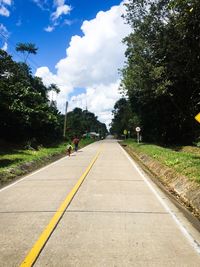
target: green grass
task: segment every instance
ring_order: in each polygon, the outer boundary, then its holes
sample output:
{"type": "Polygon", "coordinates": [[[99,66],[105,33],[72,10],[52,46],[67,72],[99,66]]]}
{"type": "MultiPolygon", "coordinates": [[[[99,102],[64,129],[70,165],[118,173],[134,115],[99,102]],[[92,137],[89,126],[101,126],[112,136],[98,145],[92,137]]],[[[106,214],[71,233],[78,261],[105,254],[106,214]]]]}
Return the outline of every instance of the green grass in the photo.
{"type": "MultiPolygon", "coordinates": [[[[34,163],[36,169],[38,163],[38,167],[45,164],[45,162],[49,161],[52,157],[61,155],[65,153],[66,153],[66,141],[65,143],[61,143],[57,145],[49,147],[43,147],[38,150],[31,150],[15,149],[9,148],[5,149],[1,149],[0,154],[0,184],[3,184],[13,180],[15,177],[27,173],[27,170],[23,166],[27,164],[34,163]]],[[[79,144],[79,148],[81,148],[93,142],[93,140],[89,139],[82,139],[79,144]]]]}
{"type": "Polygon", "coordinates": [[[140,153],[140,152],[149,156],[157,160],[161,163],[171,168],[177,172],[178,173],[184,175],[197,182],[200,183],[200,148],[198,147],[177,147],[167,148],[156,145],[143,143],[139,144],[132,140],[127,140],[123,142],[123,143],[127,145],[135,151],[135,152],[140,153]]]}

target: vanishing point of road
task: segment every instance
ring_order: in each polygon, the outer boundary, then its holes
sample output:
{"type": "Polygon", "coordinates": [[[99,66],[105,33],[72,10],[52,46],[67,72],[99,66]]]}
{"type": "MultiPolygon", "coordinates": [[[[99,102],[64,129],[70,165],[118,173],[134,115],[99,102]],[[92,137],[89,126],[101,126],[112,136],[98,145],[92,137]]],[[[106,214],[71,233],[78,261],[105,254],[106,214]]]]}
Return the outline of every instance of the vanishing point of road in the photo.
{"type": "Polygon", "coordinates": [[[63,267],[74,266],[100,267],[147,266],[177,266],[200,267],[200,235],[185,218],[182,214],[156,186],[150,179],[136,164],[119,145],[116,140],[104,140],[92,144],[75,153],[70,157],[65,157],[43,168],[0,190],[0,266],[10,267],[17,266],[59,266],[63,267]]]}

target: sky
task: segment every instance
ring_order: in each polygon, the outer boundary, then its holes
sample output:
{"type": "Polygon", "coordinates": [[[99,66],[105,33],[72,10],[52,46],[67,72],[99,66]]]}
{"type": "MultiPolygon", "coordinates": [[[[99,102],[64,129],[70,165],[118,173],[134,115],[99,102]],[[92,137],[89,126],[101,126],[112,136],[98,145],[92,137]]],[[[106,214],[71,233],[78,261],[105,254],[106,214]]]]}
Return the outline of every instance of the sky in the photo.
{"type": "Polygon", "coordinates": [[[112,111],[115,103],[121,96],[119,92],[120,77],[119,70],[124,66],[125,58],[124,53],[126,48],[121,40],[130,33],[130,28],[121,17],[125,12],[124,2],[121,0],[97,0],[93,1],[89,0],[0,0],[0,47],[12,55],[14,60],[18,61],[22,61],[24,57],[15,51],[16,44],[20,42],[34,43],[38,49],[37,54],[30,56],[27,62],[30,66],[34,75],[41,77],[47,86],[54,82],[61,89],[58,95],[51,93],[49,97],[57,102],[58,109],[64,114],[65,104],[68,100],[68,111],[73,110],[75,107],[86,108],[97,115],[99,120],[108,126],[112,118],[112,111]]]}

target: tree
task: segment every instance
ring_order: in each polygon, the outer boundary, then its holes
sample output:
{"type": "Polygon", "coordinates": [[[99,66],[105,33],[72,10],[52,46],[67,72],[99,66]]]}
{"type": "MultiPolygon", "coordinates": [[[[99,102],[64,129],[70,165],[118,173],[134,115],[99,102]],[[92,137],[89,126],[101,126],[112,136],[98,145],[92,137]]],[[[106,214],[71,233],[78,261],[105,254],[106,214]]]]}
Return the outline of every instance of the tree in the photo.
{"type": "Polygon", "coordinates": [[[139,126],[139,120],[136,115],[135,115],[132,113],[129,101],[125,98],[121,98],[115,103],[113,111],[112,110],[113,118],[111,124],[110,132],[113,134],[117,135],[119,138],[122,134],[123,136],[123,132],[126,128],[126,130],[130,131],[132,137],[133,135],[134,137],[135,127],[139,126]]]}
{"type": "Polygon", "coordinates": [[[60,90],[56,84],[53,83],[49,85],[51,86],[48,87],[48,91],[52,91],[56,93],[57,94],[59,94],[60,90]]]}
{"type": "Polygon", "coordinates": [[[105,124],[98,121],[98,120],[94,113],[91,112],[87,110],[83,110],[79,108],[76,108],[72,111],[67,113],[67,119],[68,137],[71,138],[72,138],[77,135],[80,136],[81,136],[86,133],[93,131],[99,133],[103,138],[107,133],[107,129],[105,124]]]}
{"type": "Polygon", "coordinates": [[[155,1],[131,0],[126,4],[127,8],[126,21],[132,26],[133,32],[123,40],[127,45],[126,55],[127,59],[126,65],[122,71],[122,88],[129,98],[132,110],[140,118],[146,141],[160,142],[165,144],[182,143],[186,143],[191,144],[199,134],[199,127],[194,119],[195,114],[198,113],[200,104],[200,96],[198,95],[200,82],[199,73],[200,67],[199,60],[199,38],[200,26],[198,20],[200,13],[200,3],[196,0],[187,1],[173,0],[161,0],[155,1]]]}
{"type": "Polygon", "coordinates": [[[25,63],[17,63],[13,61],[11,56],[4,51],[0,49],[0,77],[1,75],[0,84],[0,125],[1,129],[0,134],[0,138],[9,141],[21,143],[34,138],[39,143],[46,143],[58,140],[62,137],[62,128],[60,114],[55,106],[51,106],[47,95],[48,89],[39,78],[33,77],[29,68],[25,63]]]}
{"type": "Polygon", "coordinates": [[[35,47],[35,44],[31,43],[23,43],[19,42],[21,43],[17,43],[16,47],[16,51],[19,52],[23,53],[24,57],[24,63],[26,63],[29,55],[32,54],[36,54],[38,49],[38,48],[35,47]]]}
{"type": "MultiPolygon", "coordinates": [[[[48,95],[51,90],[59,94],[59,89],[54,83],[47,87],[43,83],[41,78],[33,76],[30,69],[27,64],[14,62],[11,56],[4,51],[0,49],[0,130],[0,139],[2,139],[14,143],[20,143],[29,142],[33,139],[35,144],[51,144],[62,140],[63,127],[64,117],[58,110],[55,102],[50,101],[48,95]]],[[[71,129],[68,136],[81,135],[87,131],[93,130],[97,132],[100,131],[104,135],[107,131],[105,124],[99,122],[94,114],[88,111],[82,111],[82,109],[77,108],[72,112],[68,113],[67,127],[71,129]]]]}

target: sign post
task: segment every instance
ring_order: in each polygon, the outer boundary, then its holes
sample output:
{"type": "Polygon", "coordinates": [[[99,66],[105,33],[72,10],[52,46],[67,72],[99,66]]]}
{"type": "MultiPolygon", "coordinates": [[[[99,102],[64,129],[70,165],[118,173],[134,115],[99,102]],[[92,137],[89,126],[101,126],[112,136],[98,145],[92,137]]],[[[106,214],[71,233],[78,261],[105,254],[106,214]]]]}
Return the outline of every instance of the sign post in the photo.
{"type": "Polygon", "coordinates": [[[126,139],[127,133],[128,133],[126,129],[123,131],[123,132],[125,136],[125,141],[126,139]]]}
{"type": "Polygon", "coordinates": [[[136,127],[136,129],[135,129],[137,133],[137,142],[139,145],[140,139],[140,131],[141,131],[140,127],[136,127]]]}
{"type": "Polygon", "coordinates": [[[68,105],[68,101],[66,101],[65,113],[64,124],[63,135],[64,139],[66,135],[66,125],[67,111],[68,105]]]}

